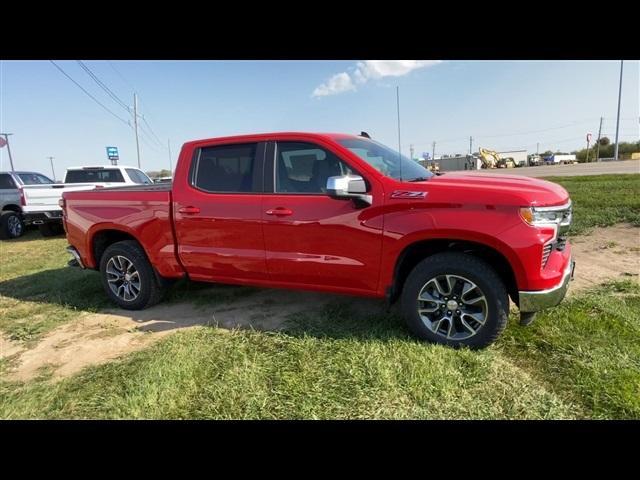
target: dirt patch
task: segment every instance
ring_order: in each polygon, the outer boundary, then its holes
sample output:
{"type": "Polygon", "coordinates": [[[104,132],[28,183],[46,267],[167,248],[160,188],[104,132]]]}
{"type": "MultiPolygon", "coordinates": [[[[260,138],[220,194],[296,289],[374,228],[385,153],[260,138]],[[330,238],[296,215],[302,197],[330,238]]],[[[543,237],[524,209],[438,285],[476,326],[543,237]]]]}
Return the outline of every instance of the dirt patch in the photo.
{"type": "Polygon", "coordinates": [[[579,236],[571,239],[573,256],[576,262],[575,278],[570,287],[569,293],[573,294],[579,291],[602,283],[609,280],[632,279],[639,280],[640,272],[640,228],[627,225],[617,225],[612,227],[594,229],[589,235],[579,236]]]}
{"type": "MultiPolygon", "coordinates": [[[[109,310],[99,314],[85,314],[75,322],[61,326],[47,335],[34,348],[27,350],[19,343],[0,337],[0,358],[18,356],[6,373],[7,379],[24,381],[37,377],[45,368],[55,380],[71,375],[88,366],[107,362],[125,354],[141,349],[177,330],[198,325],[209,325],[226,329],[241,328],[275,331],[281,329],[287,320],[298,313],[319,311],[327,304],[343,303],[359,313],[374,314],[385,312],[384,302],[379,300],[342,296],[321,293],[284,290],[265,289],[248,296],[236,298],[210,306],[196,306],[189,303],[161,304],[143,311],[109,310]]],[[[590,235],[572,238],[573,254],[577,263],[576,277],[569,290],[570,294],[612,279],[630,278],[638,280],[640,272],[640,228],[624,225],[594,229],[590,235]]],[[[212,296],[215,297],[215,289],[220,287],[212,286],[212,296]]]]}
{"type": "Polygon", "coordinates": [[[4,358],[20,353],[18,360],[13,362],[6,374],[8,380],[26,381],[42,375],[45,368],[53,380],[72,375],[87,366],[105,363],[126,354],[143,348],[177,330],[198,325],[208,325],[226,329],[241,328],[275,331],[281,329],[290,316],[313,309],[319,310],[328,303],[343,302],[360,311],[384,311],[384,301],[308,292],[266,289],[247,297],[228,301],[219,305],[197,307],[188,303],[170,304],[161,304],[143,311],[109,310],[99,314],[85,314],[76,321],[57,328],[44,337],[33,349],[25,350],[19,343],[2,340],[0,358],[4,358]]]}

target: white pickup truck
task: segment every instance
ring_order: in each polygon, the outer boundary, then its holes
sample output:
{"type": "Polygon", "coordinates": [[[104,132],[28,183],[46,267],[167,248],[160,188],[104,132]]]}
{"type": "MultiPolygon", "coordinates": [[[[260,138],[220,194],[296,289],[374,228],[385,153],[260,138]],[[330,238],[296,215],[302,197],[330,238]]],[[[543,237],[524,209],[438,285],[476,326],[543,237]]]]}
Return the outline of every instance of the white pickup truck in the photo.
{"type": "Polygon", "coordinates": [[[37,172],[19,171],[10,172],[0,172],[2,187],[0,191],[3,201],[2,207],[3,211],[1,224],[2,238],[16,238],[22,235],[25,225],[37,225],[43,236],[52,236],[63,232],[61,209],[58,202],[63,192],[68,191],[94,189],[92,184],[79,184],[71,186],[56,183],[48,177],[37,172]]]}
{"type": "Polygon", "coordinates": [[[71,167],[67,169],[64,181],[65,184],[74,184],[78,183],[87,184],[91,184],[99,188],[106,188],[112,186],[118,186],[148,184],[153,184],[153,181],[143,172],[137,168],[129,166],[124,166],[104,165],[102,166],[93,166],[71,167]]]}
{"type": "Polygon", "coordinates": [[[24,232],[25,225],[37,225],[43,236],[51,236],[63,233],[62,212],[59,202],[64,192],[140,184],[153,184],[152,180],[142,171],[134,167],[109,165],[105,166],[74,167],[67,169],[64,184],[56,183],[48,177],[40,173],[23,171],[0,172],[0,196],[2,200],[2,215],[0,219],[0,237],[9,239],[21,236],[24,232]]]}

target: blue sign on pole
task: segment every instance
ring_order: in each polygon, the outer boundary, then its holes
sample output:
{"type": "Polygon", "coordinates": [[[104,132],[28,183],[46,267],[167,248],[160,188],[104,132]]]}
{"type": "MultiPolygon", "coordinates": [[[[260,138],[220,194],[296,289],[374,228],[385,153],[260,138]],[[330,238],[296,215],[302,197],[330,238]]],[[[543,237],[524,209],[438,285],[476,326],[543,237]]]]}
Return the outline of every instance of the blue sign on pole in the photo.
{"type": "Polygon", "coordinates": [[[117,147],[115,147],[107,146],[106,149],[109,160],[118,160],[119,158],[118,151],[117,147]]]}

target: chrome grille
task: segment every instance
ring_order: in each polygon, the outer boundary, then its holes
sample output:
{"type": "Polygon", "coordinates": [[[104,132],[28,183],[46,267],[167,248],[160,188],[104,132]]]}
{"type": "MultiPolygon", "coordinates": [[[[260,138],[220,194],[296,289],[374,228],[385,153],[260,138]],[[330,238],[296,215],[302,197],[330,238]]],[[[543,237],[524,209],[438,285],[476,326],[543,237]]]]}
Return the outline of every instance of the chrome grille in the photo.
{"type": "Polygon", "coordinates": [[[542,261],[541,265],[542,269],[544,269],[547,263],[549,257],[552,250],[553,246],[550,242],[549,244],[547,244],[543,247],[542,256],[542,261]]]}

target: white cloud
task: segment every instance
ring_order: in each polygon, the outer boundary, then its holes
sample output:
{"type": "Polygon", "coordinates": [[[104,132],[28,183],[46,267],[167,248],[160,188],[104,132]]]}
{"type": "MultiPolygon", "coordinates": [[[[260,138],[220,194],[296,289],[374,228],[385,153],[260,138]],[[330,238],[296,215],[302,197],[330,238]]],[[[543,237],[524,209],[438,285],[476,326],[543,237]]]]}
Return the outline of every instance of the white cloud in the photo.
{"type": "Polygon", "coordinates": [[[397,77],[405,75],[417,69],[433,66],[442,62],[437,60],[367,60],[356,64],[351,75],[346,72],[341,72],[333,76],[326,82],[317,87],[312,94],[313,97],[332,95],[341,93],[352,90],[356,90],[356,84],[363,84],[370,80],[375,80],[387,77],[397,77]]]}
{"type": "Polygon", "coordinates": [[[317,97],[337,94],[356,89],[351,78],[348,73],[342,72],[333,76],[326,82],[317,87],[312,94],[313,97],[317,97]]]}

